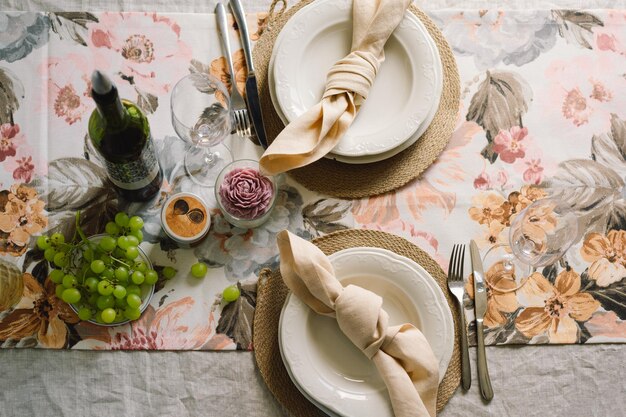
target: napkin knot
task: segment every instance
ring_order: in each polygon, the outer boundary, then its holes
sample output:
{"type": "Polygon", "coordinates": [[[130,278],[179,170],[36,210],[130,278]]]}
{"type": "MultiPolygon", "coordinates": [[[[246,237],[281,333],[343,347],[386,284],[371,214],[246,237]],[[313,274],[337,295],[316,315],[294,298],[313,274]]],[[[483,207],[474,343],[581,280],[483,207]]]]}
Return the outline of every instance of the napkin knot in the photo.
{"type": "Polygon", "coordinates": [[[326,83],[326,89],[323,96],[325,98],[337,94],[345,92],[351,92],[356,94],[365,100],[374,82],[380,63],[376,56],[370,52],[356,51],[352,51],[350,54],[335,63],[328,72],[326,83]]]}

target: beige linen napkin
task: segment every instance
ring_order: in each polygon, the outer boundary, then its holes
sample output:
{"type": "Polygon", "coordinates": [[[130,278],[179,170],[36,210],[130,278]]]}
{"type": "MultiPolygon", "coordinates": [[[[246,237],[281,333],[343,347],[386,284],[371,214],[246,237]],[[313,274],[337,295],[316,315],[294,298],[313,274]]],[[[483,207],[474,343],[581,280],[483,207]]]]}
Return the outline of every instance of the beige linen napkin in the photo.
{"type": "Polygon", "coordinates": [[[271,144],[260,159],[261,171],[266,175],[273,175],[307,165],[323,157],[334,148],[354,120],[362,102],[366,99],[380,65],[384,60],[384,45],[391,34],[402,20],[411,0],[353,0],[353,32],[351,53],[333,65],[327,76],[326,88],[321,101],[287,126],[271,144]]]}
{"type": "Polygon", "coordinates": [[[438,385],[438,362],[429,344],[421,332],[411,324],[388,327],[388,315],[382,308],[382,299],[377,295],[356,285],[349,285],[344,288],[335,277],[333,268],[326,256],[315,245],[284,230],[278,234],[277,241],[280,253],[280,270],[285,283],[291,291],[317,313],[336,318],[341,331],[375,364],[387,387],[395,416],[400,417],[431,417],[436,415],[436,401],[438,385]]]}

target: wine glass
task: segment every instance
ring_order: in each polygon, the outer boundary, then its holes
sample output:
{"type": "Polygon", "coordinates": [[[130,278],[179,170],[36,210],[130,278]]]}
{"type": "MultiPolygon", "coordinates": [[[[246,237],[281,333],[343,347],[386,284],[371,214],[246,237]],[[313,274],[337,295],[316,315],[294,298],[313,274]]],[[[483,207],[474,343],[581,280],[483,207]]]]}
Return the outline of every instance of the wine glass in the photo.
{"type": "Polygon", "coordinates": [[[214,187],[216,178],[223,168],[233,161],[232,153],[222,142],[230,134],[231,128],[230,100],[226,86],[218,79],[208,74],[192,73],[179,80],[173,89],[170,102],[173,127],[179,137],[191,145],[186,154],[184,160],[185,170],[192,180],[201,186],[214,187]]]}

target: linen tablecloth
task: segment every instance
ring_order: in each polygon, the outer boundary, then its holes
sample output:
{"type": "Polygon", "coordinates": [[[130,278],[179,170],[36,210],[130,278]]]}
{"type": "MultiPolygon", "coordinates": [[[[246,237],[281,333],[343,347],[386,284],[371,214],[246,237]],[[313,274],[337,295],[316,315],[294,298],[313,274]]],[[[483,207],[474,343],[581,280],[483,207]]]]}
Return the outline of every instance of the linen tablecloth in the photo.
{"type": "MultiPolygon", "coordinates": [[[[105,412],[125,413],[129,415],[281,415],[281,411],[263,385],[249,354],[175,353],[114,353],[22,351],[2,351],[1,359],[3,408],[0,415],[92,415],[105,412]],[[120,375],[125,382],[117,382],[120,375]]],[[[619,416],[625,405],[619,382],[624,353],[623,346],[600,345],[592,347],[564,346],[557,348],[493,348],[487,351],[497,398],[488,407],[482,406],[476,388],[466,395],[456,394],[441,415],[600,415],[619,416]],[[529,408],[529,398],[533,398],[533,407],[529,408]]],[[[6,10],[16,6],[25,7],[60,9],[110,10],[115,6],[125,9],[147,9],[168,10],[153,4],[79,2],[62,4],[14,4],[3,2],[0,8],[6,10]]],[[[560,3],[544,3],[542,7],[581,7],[598,6],[625,7],[614,2],[607,4],[560,3]]],[[[177,11],[212,11],[213,5],[177,4],[177,11]]],[[[247,4],[248,11],[264,11],[268,4],[247,4]]],[[[477,6],[475,1],[468,5],[455,3],[459,8],[477,6]]],[[[480,7],[490,7],[493,3],[483,3],[480,7]]]]}

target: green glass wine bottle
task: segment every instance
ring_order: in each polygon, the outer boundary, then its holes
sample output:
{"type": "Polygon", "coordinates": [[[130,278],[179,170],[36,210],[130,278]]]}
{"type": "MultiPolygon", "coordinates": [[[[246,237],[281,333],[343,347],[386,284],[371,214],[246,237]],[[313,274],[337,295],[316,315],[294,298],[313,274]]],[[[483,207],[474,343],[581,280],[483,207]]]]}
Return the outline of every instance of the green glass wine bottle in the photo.
{"type": "Polygon", "coordinates": [[[92,73],[92,96],[98,108],[90,115],[88,130],[91,141],[104,160],[108,176],[121,197],[129,201],[147,201],[154,197],[159,191],[162,183],[163,177],[151,135],[148,120],[141,110],[136,104],[124,99],[120,99],[117,89],[110,79],[98,70],[92,73]]]}

